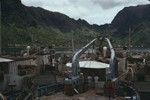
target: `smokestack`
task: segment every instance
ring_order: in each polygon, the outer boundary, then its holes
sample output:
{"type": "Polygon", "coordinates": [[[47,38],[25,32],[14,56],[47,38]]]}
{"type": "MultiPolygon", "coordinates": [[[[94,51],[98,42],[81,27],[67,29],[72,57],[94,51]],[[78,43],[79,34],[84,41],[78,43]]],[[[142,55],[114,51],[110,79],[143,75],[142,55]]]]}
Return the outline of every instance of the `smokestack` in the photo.
{"type": "Polygon", "coordinates": [[[30,54],[29,52],[31,48],[30,46],[27,46],[26,50],[27,48],[27,56],[31,55],[30,54]]]}
{"type": "Polygon", "coordinates": [[[107,55],[107,47],[103,47],[103,57],[105,58],[107,55]]]}

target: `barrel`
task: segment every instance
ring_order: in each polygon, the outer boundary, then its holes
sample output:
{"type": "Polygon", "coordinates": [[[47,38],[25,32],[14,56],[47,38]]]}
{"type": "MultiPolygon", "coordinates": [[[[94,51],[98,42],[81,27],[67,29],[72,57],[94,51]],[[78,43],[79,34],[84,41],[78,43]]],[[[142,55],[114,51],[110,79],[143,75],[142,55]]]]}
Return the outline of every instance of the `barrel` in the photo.
{"type": "Polygon", "coordinates": [[[65,84],[64,89],[64,94],[69,96],[73,96],[74,94],[74,90],[72,84],[65,84]]]}
{"type": "Polygon", "coordinates": [[[73,96],[74,94],[74,89],[72,83],[72,81],[70,79],[66,78],[64,84],[65,82],[64,89],[64,94],[69,96],[73,96]]]}

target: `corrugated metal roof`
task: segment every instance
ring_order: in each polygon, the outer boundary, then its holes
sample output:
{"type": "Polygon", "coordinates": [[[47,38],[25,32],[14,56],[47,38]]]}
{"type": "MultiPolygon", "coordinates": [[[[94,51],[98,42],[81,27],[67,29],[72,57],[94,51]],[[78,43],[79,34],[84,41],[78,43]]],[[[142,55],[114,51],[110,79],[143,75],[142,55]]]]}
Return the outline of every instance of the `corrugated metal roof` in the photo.
{"type": "Polygon", "coordinates": [[[1,58],[0,56],[0,62],[9,62],[13,61],[13,60],[5,58],[1,58]]]}
{"type": "MultiPolygon", "coordinates": [[[[97,69],[108,68],[109,66],[109,64],[104,63],[96,61],[81,61],[79,62],[80,68],[90,68],[97,69]]],[[[66,66],[71,67],[72,67],[72,63],[67,63],[66,66]]]]}

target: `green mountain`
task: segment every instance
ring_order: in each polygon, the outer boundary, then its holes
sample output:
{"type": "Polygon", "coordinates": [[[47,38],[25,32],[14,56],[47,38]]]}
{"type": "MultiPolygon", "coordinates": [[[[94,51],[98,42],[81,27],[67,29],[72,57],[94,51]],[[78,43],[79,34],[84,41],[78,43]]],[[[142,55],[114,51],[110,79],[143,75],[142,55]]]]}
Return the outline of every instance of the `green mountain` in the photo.
{"type": "Polygon", "coordinates": [[[113,35],[113,37],[117,38],[118,42],[122,44],[120,45],[126,44],[124,45],[128,44],[129,33],[130,31],[131,40],[131,44],[134,45],[143,45],[145,47],[150,47],[150,4],[146,4],[148,5],[142,5],[126,7],[119,12],[115,17],[111,23],[112,24],[110,24],[113,35]]]}
{"type": "Polygon", "coordinates": [[[28,7],[22,4],[20,0],[2,0],[2,5],[1,9],[2,13],[2,43],[3,47],[7,47],[13,45],[30,45],[35,44],[50,45],[55,44],[56,46],[63,47],[70,47],[71,45],[71,40],[73,36],[75,43],[79,45],[74,45],[77,47],[84,44],[88,41],[94,38],[100,31],[100,26],[96,25],[91,25],[87,22],[84,20],[80,19],[76,20],[71,18],[66,15],[62,14],[58,12],[52,12],[39,7],[28,7]]]}
{"type": "Polygon", "coordinates": [[[53,44],[54,44],[58,47],[71,47],[72,36],[74,39],[75,44],[74,42],[76,48],[80,47],[84,45],[92,39],[99,35],[104,35],[114,39],[114,41],[118,46],[118,44],[123,45],[127,45],[128,43],[129,30],[130,28],[131,38],[131,44],[134,45],[142,45],[146,47],[150,47],[150,4],[127,7],[123,9],[118,13],[110,24],[101,25],[101,26],[94,24],[95,25],[90,25],[87,21],[80,19],[76,20],[58,12],[52,12],[39,7],[28,7],[22,4],[20,0],[2,0],[1,3],[1,23],[2,43],[2,47],[5,48],[4,50],[8,47],[18,46],[35,45],[44,45],[49,46],[53,44]]]}

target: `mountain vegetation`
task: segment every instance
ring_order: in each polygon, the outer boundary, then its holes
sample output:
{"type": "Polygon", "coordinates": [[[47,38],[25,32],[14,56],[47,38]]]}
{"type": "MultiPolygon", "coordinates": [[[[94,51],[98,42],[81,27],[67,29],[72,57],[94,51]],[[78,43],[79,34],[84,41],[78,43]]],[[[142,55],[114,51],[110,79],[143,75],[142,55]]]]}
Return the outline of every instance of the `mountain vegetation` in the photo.
{"type": "Polygon", "coordinates": [[[25,45],[40,44],[48,46],[53,44],[60,47],[67,47],[71,46],[71,41],[73,37],[74,39],[75,44],[80,44],[75,46],[77,46],[77,47],[83,44],[97,36],[100,31],[99,26],[97,25],[91,25],[87,22],[84,20],[80,19],[76,20],[71,18],[66,15],[62,14],[58,12],[52,12],[39,7],[28,7],[22,4],[20,0],[2,0],[2,25],[1,23],[2,29],[2,41],[3,47],[7,47],[11,45],[25,45]]]}
{"type": "Polygon", "coordinates": [[[131,44],[134,45],[142,46],[146,47],[150,47],[150,4],[146,4],[148,5],[142,5],[126,7],[119,12],[115,17],[111,23],[111,30],[113,34],[113,37],[117,38],[117,40],[122,40],[118,42],[122,43],[120,44],[122,45],[126,43],[127,46],[128,42],[127,44],[129,36],[130,34],[131,40],[131,44]]]}
{"type": "Polygon", "coordinates": [[[42,45],[47,46],[54,45],[58,47],[71,47],[71,42],[73,37],[74,42],[76,48],[80,47],[88,42],[92,39],[99,35],[104,35],[109,37],[115,40],[114,42],[117,44],[122,45],[128,45],[129,30],[130,30],[131,38],[131,44],[134,45],[142,45],[146,47],[150,47],[150,4],[136,6],[126,7],[118,13],[110,24],[101,25],[101,26],[95,24],[91,25],[86,21],[82,19],[80,19],[76,20],[58,12],[55,12],[49,11],[39,7],[28,7],[22,4],[20,0],[2,0],[1,3],[1,23],[2,43],[2,47],[5,48],[12,46],[24,46],[24,47],[28,45],[42,45]]]}

